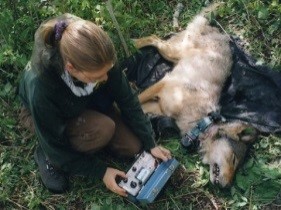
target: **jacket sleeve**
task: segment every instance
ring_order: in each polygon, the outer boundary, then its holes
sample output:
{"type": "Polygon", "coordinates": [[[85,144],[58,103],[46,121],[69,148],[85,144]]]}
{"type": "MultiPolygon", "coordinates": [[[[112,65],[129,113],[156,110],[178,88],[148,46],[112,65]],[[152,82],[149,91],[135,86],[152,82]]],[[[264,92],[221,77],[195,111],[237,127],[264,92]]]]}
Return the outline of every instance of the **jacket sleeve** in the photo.
{"type": "Polygon", "coordinates": [[[116,102],[121,112],[122,117],[125,122],[140,139],[143,143],[144,149],[149,150],[157,145],[156,144],[154,139],[154,135],[150,121],[148,119],[142,110],[136,93],[133,92],[125,75],[120,68],[113,68],[109,73],[109,77],[107,85],[108,85],[108,90],[111,94],[116,102]]]}
{"type": "Polygon", "coordinates": [[[89,176],[93,176],[101,179],[104,175],[107,167],[105,163],[100,160],[97,156],[87,156],[72,149],[67,137],[65,133],[66,122],[60,116],[59,111],[56,107],[51,101],[46,99],[40,95],[35,93],[33,99],[32,106],[30,107],[32,116],[35,124],[36,131],[41,147],[52,163],[70,174],[76,175],[89,176]]]}

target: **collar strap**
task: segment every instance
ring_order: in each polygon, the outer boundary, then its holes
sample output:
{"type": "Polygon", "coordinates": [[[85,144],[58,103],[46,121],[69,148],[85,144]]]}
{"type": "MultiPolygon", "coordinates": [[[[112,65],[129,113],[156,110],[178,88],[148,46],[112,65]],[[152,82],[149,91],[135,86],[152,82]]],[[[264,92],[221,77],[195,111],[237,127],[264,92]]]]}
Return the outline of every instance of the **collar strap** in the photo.
{"type": "Polygon", "coordinates": [[[197,147],[199,144],[198,138],[201,133],[205,132],[209,126],[220,121],[224,122],[225,120],[225,118],[218,113],[216,112],[210,112],[207,117],[202,118],[196,125],[195,127],[194,127],[183,136],[181,140],[181,144],[186,148],[193,147],[197,147]]]}

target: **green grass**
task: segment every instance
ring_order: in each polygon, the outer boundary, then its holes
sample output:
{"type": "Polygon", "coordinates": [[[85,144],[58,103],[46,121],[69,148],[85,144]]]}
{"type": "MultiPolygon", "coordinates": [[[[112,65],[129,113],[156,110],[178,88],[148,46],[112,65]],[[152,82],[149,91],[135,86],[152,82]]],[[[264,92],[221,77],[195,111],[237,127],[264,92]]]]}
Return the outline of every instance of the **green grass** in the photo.
{"type": "MultiPolygon", "coordinates": [[[[0,209],[123,209],[213,209],[217,207],[223,209],[281,209],[281,203],[273,203],[274,199],[281,188],[281,138],[276,136],[261,137],[254,145],[245,164],[238,172],[233,186],[229,189],[220,189],[213,186],[209,181],[208,167],[201,163],[199,155],[195,153],[189,155],[181,149],[177,139],[162,141],[160,143],[171,149],[176,158],[186,167],[187,171],[184,176],[173,177],[154,203],[147,206],[137,206],[108,191],[102,183],[88,178],[71,178],[71,191],[62,195],[53,195],[44,188],[39,180],[38,171],[33,159],[33,153],[36,143],[36,137],[32,136],[18,124],[18,111],[20,106],[16,93],[20,73],[31,54],[34,33],[41,21],[48,17],[66,12],[70,12],[87,19],[91,19],[102,25],[109,33],[119,50],[119,59],[125,55],[117,33],[103,1],[73,0],[58,1],[54,0],[40,2],[36,0],[24,1],[13,1],[3,0],[0,4],[0,43],[1,47],[0,58],[0,166],[0,209]]],[[[281,25],[280,21],[281,6],[278,0],[265,1],[257,0],[234,0],[225,2],[215,13],[215,23],[229,34],[239,36],[246,44],[246,50],[258,60],[277,70],[281,70],[281,25]]],[[[114,12],[123,34],[128,43],[131,53],[135,50],[130,43],[130,38],[135,38],[155,34],[163,37],[173,31],[172,24],[173,11],[178,1],[172,0],[147,1],[125,0],[113,0],[114,12]]],[[[185,8],[179,19],[181,28],[185,27],[190,20],[208,1],[183,1],[185,8]]],[[[113,165],[124,170],[128,167],[129,163],[123,164],[117,160],[111,160],[113,165]]]]}

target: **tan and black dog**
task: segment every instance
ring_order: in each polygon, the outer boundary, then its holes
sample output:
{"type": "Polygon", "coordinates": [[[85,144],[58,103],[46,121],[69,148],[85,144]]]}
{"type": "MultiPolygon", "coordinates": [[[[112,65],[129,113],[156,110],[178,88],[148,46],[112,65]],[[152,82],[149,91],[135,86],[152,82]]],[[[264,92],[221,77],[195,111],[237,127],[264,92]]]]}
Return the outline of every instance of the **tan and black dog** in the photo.
{"type": "MultiPolygon", "coordinates": [[[[174,118],[178,127],[179,127],[182,135],[194,127],[199,120],[208,115],[208,113],[219,111],[220,108],[218,103],[223,86],[227,78],[230,74],[232,65],[232,56],[229,44],[229,37],[219,32],[217,28],[210,26],[208,20],[201,14],[194,18],[184,31],[180,32],[169,39],[164,41],[155,36],[151,36],[134,40],[137,48],[141,48],[145,46],[152,46],[156,47],[162,56],[175,64],[172,72],[166,74],[164,78],[142,92],[139,96],[140,102],[145,113],[150,113],[168,116],[174,118]]],[[[246,152],[247,144],[255,139],[257,132],[245,132],[252,128],[241,122],[236,122],[213,125],[204,133],[200,137],[200,148],[202,154],[203,162],[210,165],[210,179],[212,183],[225,187],[230,186],[238,166],[243,160],[246,152]]]]}

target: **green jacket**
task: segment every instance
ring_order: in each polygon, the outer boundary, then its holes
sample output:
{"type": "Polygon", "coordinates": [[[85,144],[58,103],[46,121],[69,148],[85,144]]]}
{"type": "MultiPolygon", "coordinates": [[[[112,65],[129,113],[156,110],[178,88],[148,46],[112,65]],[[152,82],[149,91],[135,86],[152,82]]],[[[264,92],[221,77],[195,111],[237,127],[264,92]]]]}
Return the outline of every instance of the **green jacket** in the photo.
{"type": "MultiPolygon", "coordinates": [[[[19,95],[23,103],[31,112],[40,146],[53,164],[72,174],[103,178],[107,165],[95,155],[90,156],[73,150],[67,137],[65,131],[67,120],[77,117],[87,108],[89,108],[96,98],[96,94],[99,90],[95,90],[91,95],[79,97],[75,96],[66,84],[64,83],[59,74],[57,68],[61,68],[62,63],[58,52],[47,48],[43,45],[38,34],[39,27],[35,36],[35,42],[33,54],[29,68],[26,68],[20,82],[19,95]]],[[[145,151],[155,147],[155,142],[153,138],[153,133],[150,122],[144,115],[136,95],[132,90],[123,72],[117,68],[113,68],[108,74],[108,80],[102,88],[107,90],[120,109],[123,119],[143,143],[145,151]]]]}

